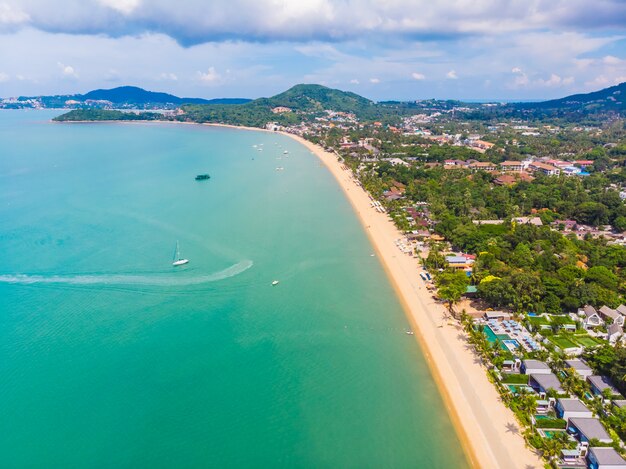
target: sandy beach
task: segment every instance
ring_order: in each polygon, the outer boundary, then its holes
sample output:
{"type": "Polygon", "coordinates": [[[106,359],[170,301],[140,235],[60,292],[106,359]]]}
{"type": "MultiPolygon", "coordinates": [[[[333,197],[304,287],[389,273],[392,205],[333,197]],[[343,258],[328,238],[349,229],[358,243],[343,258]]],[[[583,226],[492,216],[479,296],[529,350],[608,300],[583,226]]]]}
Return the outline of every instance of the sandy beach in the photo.
{"type": "Polygon", "coordinates": [[[526,446],[514,415],[500,400],[499,395],[492,383],[488,380],[485,369],[469,348],[459,323],[447,320],[445,307],[434,301],[418,274],[418,260],[400,251],[394,242],[402,236],[386,213],[379,213],[372,207],[370,197],[354,180],[350,171],[344,168],[335,155],[296,135],[283,133],[304,145],[320,159],[336,179],[359,217],[402,303],[445,402],[471,464],[475,467],[494,468],[543,468],[542,460],[526,446]]]}

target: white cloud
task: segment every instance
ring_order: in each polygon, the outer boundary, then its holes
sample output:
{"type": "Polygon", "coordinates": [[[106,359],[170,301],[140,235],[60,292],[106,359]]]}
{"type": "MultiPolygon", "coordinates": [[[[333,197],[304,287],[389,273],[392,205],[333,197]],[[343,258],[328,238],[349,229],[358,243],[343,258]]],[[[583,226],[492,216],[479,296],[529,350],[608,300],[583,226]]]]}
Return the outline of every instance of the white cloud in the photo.
{"type": "Polygon", "coordinates": [[[57,62],[57,65],[61,71],[62,75],[66,77],[74,78],[78,78],[78,75],[75,70],[71,65],[66,65],[60,62],[57,62]]]}
{"type": "Polygon", "coordinates": [[[358,79],[352,79],[351,81],[350,79],[350,84],[359,85],[360,83],[358,79]]]}
{"type": "Polygon", "coordinates": [[[176,74],[169,72],[163,72],[159,75],[159,79],[163,80],[178,81],[178,77],[176,74]]]}
{"type": "Polygon", "coordinates": [[[1,72],[0,73],[0,83],[8,81],[10,78],[10,77],[7,73],[1,72]]]}
{"type": "Polygon", "coordinates": [[[511,73],[523,73],[523,70],[519,67],[514,67],[511,71],[511,73]]]}
{"type": "Polygon", "coordinates": [[[625,62],[621,59],[617,57],[609,55],[606,55],[602,60],[603,63],[607,65],[619,65],[625,62]]]}
{"type": "Polygon", "coordinates": [[[370,83],[374,84],[378,84],[382,81],[378,78],[370,78],[370,83]]]}
{"type": "Polygon", "coordinates": [[[202,72],[198,71],[197,74],[200,81],[206,84],[215,84],[221,80],[221,76],[214,67],[209,67],[206,72],[202,72]]]}
{"type": "Polygon", "coordinates": [[[458,79],[458,76],[456,71],[455,70],[451,70],[446,73],[446,77],[447,79],[451,79],[455,80],[458,79]]]}
{"type": "Polygon", "coordinates": [[[98,0],[100,4],[113,9],[125,15],[129,15],[138,8],[142,0],[98,0]]]}
{"type": "Polygon", "coordinates": [[[28,22],[30,17],[27,13],[6,3],[0,3],[0,25],[15,25],[28,22]]]}
{"type": "Polygon", "coordinates": [[[419,81],[422,80],[423,80],[426,78],[424,74],[416,72],[413,72],[411,75],[412,78],[419,81]]]}

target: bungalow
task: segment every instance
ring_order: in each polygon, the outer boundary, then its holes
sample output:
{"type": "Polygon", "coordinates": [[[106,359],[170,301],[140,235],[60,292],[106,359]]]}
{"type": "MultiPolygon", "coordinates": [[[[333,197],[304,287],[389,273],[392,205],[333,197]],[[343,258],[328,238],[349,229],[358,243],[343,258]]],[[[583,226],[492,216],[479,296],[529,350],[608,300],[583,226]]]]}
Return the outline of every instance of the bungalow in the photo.
{"type": "Polygon", "coordinates": [[[582,402],[578,399],[574,398],[563,398],[557,400],[555,408],[558,417],[565,420],[569,420],[571,418],[592,418],[594,413],[582,402]]]}
{"type": "Polygon", "coordinates": [[[590,469],[626,469],[626,461],[613,447],[591,447],[587,455],[587,459],[590,469]]]}
{"type": "Polygon", "coordinates": [[[598,310],[598,313],[606,323],[611,324],[617,324],[623,326],[624,324],[624,316],[620,312],[605,305],[598,310]]]}
{"type": "Polygon", "coordinates": [[[499,186],[511,186],[517,183],[518,181],[519,180],[512,175],[508,174],[504,174],[500,176],[493,180],[493,183],[499,186]]]}
{"type": "Polygon", "coordinates": [[[559,394],[564,394],[565,392],[561,385],[560,381],[556,375],[552,373],[547,374],[530,374],[529,385],[539,393],[547,393],[552,390],[559,394]]]}
{"type": "Polygon", "coordinates": [[[583,324],[586,329],[590,329],[591,328],[600,326],[604,324],[604,322],[594,307],[587,304],[584,308],[578,310],[578,314],[585,317],[583,319],[583,324]]]}
{"type": "Polygon", "coordinates": [[[574,162],[577,165],[583,168],[585,168],[594,164],[594,161],[592,160],[578,160],[574,162]]]}
{"type": "Polygon", "coordinates": [[[534,162],[529,165],[529,169],[536,172],[540,172],[549,176],[558,176],[560,173],[560,169],[556,167],[551,165],[538,162],[534,162]]]}
{"type": "Polygon", "coordinates": [[[601,423],[599,419],[595,418],[571,418],[568,422],[568,432],[574,434],[581,443],[588,442],[593,439],[596,439],[602,443],[612,443],[612,439],[601,423]]]}
{"type": "Polygon", "coordinates": [[[522,360],[521,372],[528,375],[533,374],[537,375],[540,374],[552,374],[550,367],[544,362],[537,360],[532,359],[522,360]]]}
{"type": "Polygon", "coordinates": [[[446,256],[446,260],[451,268],[455,268],[464,269],[470,267],[474,264],[474,260],[468,258],[464,256],[456,256],[452,255],[450,256],[446,256]]]}
{"type": "Polygon", "coordinates": [[[518,161],[505,161],[499,164],[502,171],[504,171],[521,172],[524,168],[524,166],[522,162],[518,161]]]}
{"type": "Polygon", "coordinates": [[[609,388],[613,395],[619,395],[619,392],[612,384],[608,377],[602,376],[597,375],[587,376],[587,381],[589,382],[591,389],[594,394],[598,396],[602,396],[604,391],[609,388]]]}
{"type": "Polygon", "coordinates": [[[589,376],[593,375],[593,370],[582,360],[576,359],[565,360],[567,368],[573,369],[578,376],[583,379],[587,378],[589,376]]]}

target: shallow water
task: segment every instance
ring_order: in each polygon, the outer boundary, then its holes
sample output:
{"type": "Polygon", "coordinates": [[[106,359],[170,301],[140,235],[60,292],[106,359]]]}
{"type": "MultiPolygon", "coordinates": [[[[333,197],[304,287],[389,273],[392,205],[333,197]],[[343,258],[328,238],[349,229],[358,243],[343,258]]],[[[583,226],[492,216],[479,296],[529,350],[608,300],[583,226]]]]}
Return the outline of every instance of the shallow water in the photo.
{"type": "Polygon", "coordinates": [[[52,112],[0,111],[0,245],[3,253],[0,276],[0,464],[5,467],[390,467],[466,467],[466,462],[442,402],[414,338],[405,334],[408,323],[364,232],[332,177],[304,147],[282,135],[195,126],[144,124],[51,124],[52,112]],[[177,240],[188,265],[172,267],[172,254],[177,240]],[[210,181],[195,182],[195,174],[211,173],[210,181]]]}

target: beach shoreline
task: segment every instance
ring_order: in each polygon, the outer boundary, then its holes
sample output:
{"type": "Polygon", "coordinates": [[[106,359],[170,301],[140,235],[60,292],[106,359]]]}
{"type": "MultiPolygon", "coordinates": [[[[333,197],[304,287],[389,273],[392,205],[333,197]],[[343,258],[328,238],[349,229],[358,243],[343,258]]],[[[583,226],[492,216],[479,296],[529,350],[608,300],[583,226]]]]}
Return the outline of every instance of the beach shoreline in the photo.
{"type": "Polygon", "coordinates": [[[502,402],[493,384],[489,381],[485,370],[468,347],[466,335],[458,323],[448,321],[446,309],[434,300],[418,276],[418,260],[401,252],[393,242],[402,236],[386,213],[379,213],[372,207],[369,195],[353,178],[350,170],[343,168],[336,155],[299,136],[285,132],[273,132],[288,136],[302,144],[318,157],[334,177],[354,209],[374,248],[416,334],[415,334],[471,466],[490,468],[496,467],[529,469],[543,467],[540,457],[527,448],[514,415],[502,402]]]}
{"type": "Polygon", "coordinates": [[[291,138],[304,146],[317,157],[334,178],[355,212],[378,256],[411,325],[468,460],[471,467],[532,469],[544,467],[540,458],[526,447],[519,425],[513,413],[501,402],[499,394],[488,378],[484,367],[468,345],[465,334],[459,323],[447,320],[447,310],[433,299],[419,275],[417,259],[401,252],[394,243],[403,235],[395,226],[386,213],[380,213],[373,208],[369,194],[355,181],[350,170],[342,166],[336,154],[329,152],[297,135],[286,132],[225,124],[180,122],[163,120],[149,121],[95,121],[91,123],[164,124],[191,124],[242,130],[280,134],[291,138]]]}

